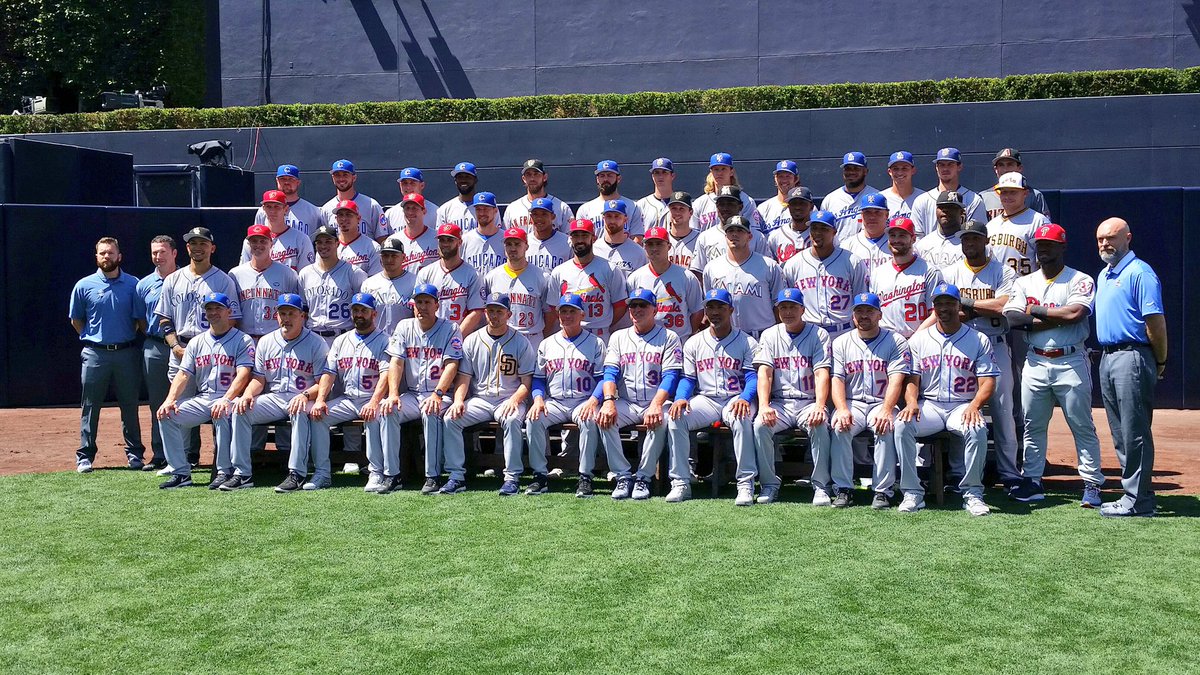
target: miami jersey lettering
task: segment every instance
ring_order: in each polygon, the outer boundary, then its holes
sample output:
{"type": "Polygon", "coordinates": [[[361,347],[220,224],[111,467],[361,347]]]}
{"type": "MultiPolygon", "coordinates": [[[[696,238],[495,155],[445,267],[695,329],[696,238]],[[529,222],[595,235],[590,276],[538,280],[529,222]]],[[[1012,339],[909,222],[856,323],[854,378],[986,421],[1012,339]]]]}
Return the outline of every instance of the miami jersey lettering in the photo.
{"type": "Polygon", "coordinates": [[[360,292],[369,293],[375,298],[377,314],[376,324],[381,331],[390,335],[401,320],[413,317],[413,311],[411,301],[416,278],[416,274],[407,272],[390,280],[384,271],[367,279],[361,287],[360,292]]]}

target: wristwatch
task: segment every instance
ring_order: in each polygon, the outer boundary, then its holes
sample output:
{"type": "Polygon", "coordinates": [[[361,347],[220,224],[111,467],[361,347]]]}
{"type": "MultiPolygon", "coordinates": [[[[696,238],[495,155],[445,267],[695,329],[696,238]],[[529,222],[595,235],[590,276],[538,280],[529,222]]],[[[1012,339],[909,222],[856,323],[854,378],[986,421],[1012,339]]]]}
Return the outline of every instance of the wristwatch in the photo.
{"type": "Polygon", "coordinates": [[[435,389],[435,394],[439,397],[443,397],[445,396],[445,392],[443,390],[439,389],[435,389]]]}
{"type": "Polygon", "coordinates": [[[608,395],[610,396],[605,396],[603,400],[605,402],[613,401],[615,402],[618,398],[617,396],[613,395],[608,395]]]}

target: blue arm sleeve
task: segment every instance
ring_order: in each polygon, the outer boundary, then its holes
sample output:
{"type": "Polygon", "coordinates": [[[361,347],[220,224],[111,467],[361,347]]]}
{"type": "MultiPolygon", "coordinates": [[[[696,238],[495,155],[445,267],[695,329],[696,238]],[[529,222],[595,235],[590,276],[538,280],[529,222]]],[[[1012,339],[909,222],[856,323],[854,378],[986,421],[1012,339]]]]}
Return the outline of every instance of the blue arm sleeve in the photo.
{"type": "Polygon", "coordinates": [[[684,400],[689,400],[694,393],[697,385],[697,380],[693,377],[683,377],[678,386],[675,397],[675,401],[684,400]]]}
{"type": "Polygon", "coordinates": [[[664,372],[660,385],[659,390],[668,392],[668,398],[673,398],[680,379],[682,376],[682,371],[678,369],[673,369],[664,372]]]}
{"type": "Polygon", "coordinates": [[[743,390],[740,395],[740,399],[753,403],[757,395],[757,369],[745,369],[745,382],[743,390]]]}
{"type": "Polygon", "coordinates": [[[599,402],[603,402],[603,386],[604,380],[600,380],[602,381],[598,382],[592,394],[592,398],[599,402]]]}
{"type": "Polygon", "coordinates": [[[615,383],[619,380],[620,371],[617,366],[605,365],[604,372],[603,382],[610,382],[615,383]]]}
{"type": "Polygon", "coordinates": [[[547,383],[546,378],[542,377],[534,377],[532,380],[532,397],[536,398],[540,396],[545,398],[545,395],[547,383]]]}

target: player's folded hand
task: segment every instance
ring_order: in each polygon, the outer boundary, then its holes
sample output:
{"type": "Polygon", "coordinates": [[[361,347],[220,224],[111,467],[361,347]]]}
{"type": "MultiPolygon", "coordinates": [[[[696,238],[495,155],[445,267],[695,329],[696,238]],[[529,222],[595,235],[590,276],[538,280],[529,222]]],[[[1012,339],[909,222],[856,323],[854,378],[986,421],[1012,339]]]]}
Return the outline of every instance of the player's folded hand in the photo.
{"type": "Polygon", "coordinates": [[[539,420],[545,410],[544,400],[539,398],[532,405],[527,415],[527,420],[534,421],[539,420]]]}
{"type": "Polygon", "coordinates": [[[832,422],[832,426],[836,431],[843,432],[848,431],[853,424],[853,416],[851,412],[847,410],[848,411],[839,411],[835,412],[832,422]]]}
{"type": "Polygon", "coordinates": [[[178,407],[175,401],[166,401],[160,407],[157,412],[158,419],[163,420],[167,419],[178,412],[178,407]]]}
{"type": "Polygon", "coordinates": [[[364,422],[370,422],[376,419],[379,414],[379,404],[374,402],[369,401],[361,407],[359,411],[359,415],[364,422]]]}
{"type": "Polygon", "coordinates": [[[686,400],[678,400],[673,403],[669,411],[669,417],[673,420],[678,420],[684,414],[690,410],[690,403],[686,400]]]}
{"type": "Polygon", "coordinates": [[[289,401],[288,410],[289,415],[297,415],[302,414],[307,406],[308,400],[304,394],[298,394],[289,401]]]}
{"type": "Polygon", "coordinates": [[[872,421],[875,433],[880,434],[884,434],[891,433],[894,429],[894,421],[891,414],[880,414],[872,421]]]}
{"type": "Polygon", "coordinates": [[[327,414],[328,406],[326,402],[322,400],[320,400],[314,403],[309,413],[310,418],[316,420],[320,420],[327,414]]]}
{"type": "Polygon", "coordinates": [[[750,403],[740,398],[736,398],[729,408],[735,419],[743,419],[748,417],[752,414],[752,409],[750,403]]]}
{"type": "Polygon", "coordinates": [[[210,407],[211,415],[213,420],[221,419],[230,414],[230,401],[222,396],[212,403],[210,407]]]}
{"type": "Polygon", "coordinates": [[[827,414],[825,408],[817,406],[813,410],[809,415],[808,424],[809,428],[815,428],[825,424],[827,420],[827,414]]]}
{"type": "Polygon", "coordinates": [[[463,415],[465,411],[465,404],[460,402],[455,401],[448,408],[445,415],[446,419],[457,419],[463,415]]]}
{"type": "Polygon", "coordinates": [[[253,397],[242,396],[235,401],[234,410],[236,414],[242,415],[252,409],[254,401],[253,397]]]}
{"type": "Polygon", "coordinates": [[[660,426],[663,421],[663,411],[661,405],[657,406],[651,405],[645,412],[643,418],[643,422],[648,429],[654,429],[660,426]]]}

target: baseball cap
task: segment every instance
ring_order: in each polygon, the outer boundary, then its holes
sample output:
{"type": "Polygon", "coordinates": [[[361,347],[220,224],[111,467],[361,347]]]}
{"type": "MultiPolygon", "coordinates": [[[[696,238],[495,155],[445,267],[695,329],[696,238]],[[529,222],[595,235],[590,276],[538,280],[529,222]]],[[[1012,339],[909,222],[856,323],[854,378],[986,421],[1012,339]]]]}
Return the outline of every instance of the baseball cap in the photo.
{"type": "Polygon", "coordinates": [[[775,304],[778,305],[784,303],[794,303],[803,306],[803,296],[801,291],[798,288],[793,287],[780,290],[775,300],[775,304]]]}
{"type": "Polygon", "coordinates": [[[1021,164],[1021,154],[1016,148],[1004,148],[996,154],[993,160],[993,165],[999,161],[1005,159],[1009,159],[1021,164]]]}
{"type": "Polygon", "coordinates": [[[658,169],[674,172],[672,161],[669,158],[661,157],[654,160],[651,165],[651,171],[658,169]]]}
{"type": "Polygon", "coordinates": [[[433,284],[427,283],[417,285],[414,289],[412,296],[414,300],[417,296],[424,295],[430,296],[436,299],[439,297],[439,289],[433,284]]]}
{"type": "Polygon", "coordinates": [[[530,211],[535,210],[544,210],[553,213],[554,211],[554,204],[552,199],[548,197],[543,197],[532,200],[530,208],[530,211]]]}
{"type": "Polygon", "coordinates": [[[811,191],[808,187],[802,186],[798,186],[790,190],[787,195],[787,200],[789,203],[795,201],[806,201],[812,203],[813,199],[811,191]]]}
{"type": "Polygon", "coordinates": [[[643,238],[643,242],[653,240],[658,240],[666,242],[669,242],[669,235],[666,229],[661,227],[651,227],[645,231],[643,238]]]}
{"type": "Polygon", "coordinates": [[[357,204],[352,200],[340,200],[336,205],[334,210],[335,214],[340,211],[345,210],[351,211],[357,214],[359,212],[357,204]]]}
{"type": "Polygon", "coordinates": [[[525,161],[522,166],[522,172],[532,169],[541,173],[545,173],[544,163],[538,159],[532,158],[525,161]]]}
{"type": "Polygon", "coordinates": [[[404,252],[403,240],[399,237],[390,237],[385,240],[381,246],[380,251],[382,253],[386,252],[403,254],[404,252]]]}
{"type": "Polygon", "coordinates": [[[493,192],[483,191],[475,194],[472,202],[472,206],[485,205],[493,207],[497,207],[496,197],[493,192]]]}
{"type": "Polygon", "coordinates": [[[682,191],[673,192],[667,206],[677,203],[682,204],[690,208],[692,207],[692,197],[688,192],[682,191]]]}
{"type": "Polygon", "coordinates": [[[265,204],[269,202],[273,203],[286,204],[286,199],[284,193],[279,190],[268,190],[263,193],[261,203],[265,204]]]}
{"type": "Polygon", "coordinates": [[[898,217],[891,220],[888,225],[888,230],[899,229],[906,231],[910,234],[915,235],[915,224],[909,217],[898,217]]]}
{"type": "Polygon", "coordinates": [[[627,214],[627,206],[623,200],[606,200],[603,212],[604,213],[616,212],[615,213],[627,214]]]}
{"type": "Polygon", "coordinates": [[[733,161],[732,157],[729,153],[721,152],[713,154],[710,158],[710,168],[714,166],[724,166],[733,167],[733,161]]]}
{"type": "Polygon", "coordinates": [[[881,309],[881,301],[878,295],[869,292],[867,293],[861,293],[855,296],[854,297],[854,303],[852,309],[861,306],[869,306],[877,309],[881,309]]]}
{"type": "Polygon", "coordinates": [[[213,292],[203,296],[203,305],[206,306],[210,304],[219,304],[227,308],[231,308],[231,303],[230,299],[225,293],[213,292]]]}
{"type": "Polygon", "coordinates": [[[810,226],[818,223],[830,228],[836,229],[836,217],[832,212],[825,210],[816,210],[810,216],[810,226]]]}
{"type": "Polygon", "coordinates": [[[330,173],[341,171],[345,171],[354,174],[356,173],[354,165],[350,160],[344,159],[339,159],[332,164],[330,173]]]}
{"type": "Polygon", "coordinates": [[[986,224],[977,220],[968,220],[963,226],[960,231],[960,237],[969,234],[981,235],[986,238],[989,236],[988,230],[986,224]]]}
{"type": "Polygon", "coordinates": [[[603,160],[598,162],[594,173],[598,174],[602,172],[611,172],[620,175],[620,168],[618,163],[613,160],[603,160]]]}
{"type": "Polygon", "coordinates": [[[712,301],[720,302],[730,306],[733,304],[731,295],[729,291],[723,288],[714,288],[705,293],[704,300],[705,304],[712,301]]]}
{"type": "Polygon", "coordinates": [[[337,239],[338,237],[338,231],[335,226],[328,224],[324,224],[319,226],[313,231],[312,238],[314,242],[322,235],[337,239]]]}
{"type": "Polygon", "coordinates": [[[939,284],[933,289],[932,296],[934,300],[944,296],[952,297],[957,300],[961,299],[958,287],[953,284],[943,282],[939,284]]]}
{"type": "Polygon", "coordinates": [[[785,172],[789,173],[793,175],[798,175],[798,167],[795,161],[789,160],[780,160],[775,166],[774,173],[785,172]]]}
{"type": "Polygon", "coordinates": [[[655,294],[651,290],[640,288],[631,292],[627,302],[631,304],[636,301],[645,302],[653,306],[657,302],[655,294]]]}
{"type": "Polygon", "coordinates": [[[1025,177],[1019,172],[1013,171],[1002,174],[999,178],[997,183],[994,187],[994,190],[998,191],[1002,189],[1027,189],[1028,186],[1025,177]]]}
{"type": "Polygon", "coordinates": [[[300,171],[297,166],[289,164],[284,164],[277,167],[276,177],[282,177],[287,176],[297,178],[300,176],[300,171]]]}
{"type": "Polygon", "coordinates": [[[861,210],[872,209],[888,211],[889,209],[886,197],[881,193],[873,193],[864,196],[861,201],[861,210]]]}
{"type": "Polygon", "coordinates": [[[503,232],[503,240],[512,239],[518,239],[522,241],[527,241],[527,234],[524,229],[517,227],[510,227],[503,232]]]}
{"type": "Polygon", "coordinates": [[[366,307],[370,309],[376,309],[376,301],[373,295],[369,293],[361,292],[353,295],[350,304],[352,306],[357,305],[366,307]]]}
{"type": "Polygon", "coordinates": [[[452,176],[455,176],[461,173],[466,173],[476,177],[477,174],[475,165],[469,162],[461,162],[456,164],[451,171],[452,176]]]}
{"type": "Polygon", "coordinates": [[[1035,231],[1033,239],[1036,241],[1041,240],[1055,241],[1061,243],[1066,243],[1066,234],[1064,229],[1057,224],[1052,223],[1048,223],[1041,226],[1035,231]]]}
{"type": "Polygon", "coordinates": [[[904,151],[896,151],[889,156],[888,167],[900,162],[911,164],[909,165],[914,165],[913,156],[910,152],[904,151]]]}
{"type": "Polygon", "coordinates": [[[593,222],[588,219],[574,219],[569,222],[569,232],[583,231],[594,234],[595,232],[595,227],[593,222]]]}
{"type": "Polygon", "coordinates": [[[749,221],[741,215],[733,215],[724,222],[724,229],[727,231],[733,228],[741,228],[750,231],[751,227],[749,221]]]}
{"type": "Polygon", "coordinates": [[[489,295],[484,306],[499,306],[509,310],[511,306],[509,295],[504,293],[494,292],[489,295]]]}
{"type": "Polygon", "coordinates": [[[264,237],[270,239],[271,237],[271,231],[269,227],[265,225],[251,225],[247,230],[246,238],[257,237],[264,237]]]}
{"type": "Polygon", "coordinates": [[[462,232],[460,227],[453,223],[446,223],[440,226],[439,226],[436,233],[438,237],[445,236],[450,236],[462,240],[462,232]]]}
{"type": "Polygon", "coordinates": [[[583,312],[583,300],[578,294],[568,293],[561,296],[557,306],[561,308],[565,306],[571,306],[583,312]]]}
{"type": "Polygon", "coordinates": [[[739,187],[731,185],[727,185],[719,188],[715,195],[715,200],[726,199],[730,199],[741,202],[741,191],[739,187]]]}
{"type": "Polygon", "coordinates": [[[213,236],[210,230],[204,227],[194,227],[183,236],[183,241],[186,243],[197,238],[204,239],[210,242],[214,242],[213,236]]]}
{"type": "Polygon", "coordinates": [[[960,151],[956,148],[951,147],[947,147],[939,150],[935,158],[935,163],[938,161],[953,161],[957,163],[961,163],[960,151]]]}
{"type": "Polygon", "coordinates": [[[425,199],[422,194],[412,193],[404,195],[401,203],[415,203],[419,205],[423,208],[425,207],[425,199]]]}
{"type": "Polygon", "coordinates": [[[409,179],[423,182],[423,175],[420,169],[415,167],[407,167],[402,169],[397,180],[402,180],[409,179]]]}
{"type": "Polygon", "coordinates": [[[277,299],[277,308],[290,307],[303,311],[308,311],[307,305],[301,295],[292,293],[285,293],[279,295],[277,299]]]}
{"type": "Polygon", "coordinates": [[[962,195],[958,192],[953,190],[944,190],[939,193],[936,203],[937,206],[954,206],[963,209],[964,207],[962,195]]]}
{"type": "Polygon", "coordinates": [[[866,167],[867,165],[865,156],[862,152],[853,151],[845,154],[840,165],[844,167],[850,165],[866,167]]]}

